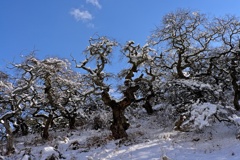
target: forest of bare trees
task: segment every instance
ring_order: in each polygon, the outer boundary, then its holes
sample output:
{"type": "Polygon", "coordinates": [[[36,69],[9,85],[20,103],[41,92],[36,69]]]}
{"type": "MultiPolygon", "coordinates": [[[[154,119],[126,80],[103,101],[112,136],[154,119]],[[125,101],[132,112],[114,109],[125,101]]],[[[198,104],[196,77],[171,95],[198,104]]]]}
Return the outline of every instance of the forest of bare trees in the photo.
{"type": "Polygon", "coordinates": [[[165,106],[162,110],[170,117],[169,121],[175,125],[175,129],[183,131],[196,128],[192,112],[198,109],[197,106],[206,103],[220,106],[206,116],[206,120],[215,117],[220,121],[233,121],[229,118],[235,112],[240,110],[240,18],[231,15],[210,18],[201,13],[188,10],[178,10],[164,16],[159,24],[151,34],[145,45],[136,44],[132,41],[128,41],[124,44],[120,44],[114,40],[104,36],[96,35],[89,39],[89,44],[83,54],[86,58],[81,60],[78,56],[68,60],[56,58],[39,59],[32,53],[25,57],[21,63],[13,63],[11,72],[7,73],[3,71],[0,72],[0,140],[6,144],[6,154],[11,154],[15,152],[14,143],[14,137],[37,133],[46,141],[49,139],[49,129],[54,128],[63,128],[75,129],[79,126],[92,123],[95,128],[108,127],[114,139],[119,139],[128,137],[127,131],[130,125],[125,114],[127,108],[142,107],[149,116],[160,110],[154,110],[154,106],[161,103],[165,106]],[[117,53],[128,63],[124,64],[111,63],[112,59],[117,53]],[[113,116],[108,120],[102,120],[95,116],[103,112],[108,112],[113,116]],[[120,73],[110,73],[109,67],[121,68],[120,73]],[[226,107],[231,105],[231,110],[226,107]]]}

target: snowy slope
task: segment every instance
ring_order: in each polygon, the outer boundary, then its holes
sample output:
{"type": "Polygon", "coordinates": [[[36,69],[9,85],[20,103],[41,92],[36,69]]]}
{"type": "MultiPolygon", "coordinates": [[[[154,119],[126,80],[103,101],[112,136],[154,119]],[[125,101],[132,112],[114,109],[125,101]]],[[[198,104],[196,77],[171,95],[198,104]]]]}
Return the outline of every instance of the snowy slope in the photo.
{"type": "Polygon", "coordinates": [[[236,137],[237,128],[231,124],[216,121],[213,126],[204,128],[200,130],[192,132],[184,132],[174,131],[172,125],[167,126],[162,122],[164,114],[159,112],[149,116],[143,110],[141,115],[129,117],[131,125],[130,129],[128,131],[129,136],[127,140],[112,140],[111,134],[107,129],[97,130],[82,127],[72,131],[65,129],[55,131],[51,131],[51,136],[50,140],[45,142],[41,140],[40,136],[32,134],[24,137],[20,137],[16,139],[16,144],[17,152],[15,155],[2,157],[0,159],[9,160],[27,160],[30,156],[31,159],[42,160],[48,159],[52,156],[58,157],[59,159],[76,160],[160,160],[164,159],[179,160],[230,160],[240,160],[240,141],[236,137]]]}

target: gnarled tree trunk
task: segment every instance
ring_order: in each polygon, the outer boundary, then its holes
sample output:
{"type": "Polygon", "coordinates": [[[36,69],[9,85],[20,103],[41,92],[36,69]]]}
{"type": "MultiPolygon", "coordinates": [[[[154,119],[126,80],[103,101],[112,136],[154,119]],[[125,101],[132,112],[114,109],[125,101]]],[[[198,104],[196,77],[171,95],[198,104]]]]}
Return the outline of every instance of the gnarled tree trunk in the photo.
{"type": "Polygon", "coordinates": [[[23,136],[28,135],[28,127],[26,123],[24,122],[20,124],[21,129],[22,133],[22,135],[25,135],[23,136]]]}
{"type": "Polygon", "coordinates": [[[18,133],[21,128],[22,135],[24,136],[28,134],[28,127],[26,123],[25,123],[23,119],[19,118],[17,120],[17,124],[13,124],[14,128],[15,126],[15,131],[13,131],[13,135],[14,134],[18,133]]]}
{"type": "Polygon", "coordinates": [[[73,116],[69,116],[68,121],[69,119],[69,129],[75,129],[76,116],[74,114],[73,116]]]}
{"type": "Polygon", "coordinates": [[[153,112],[153,109],[151,104],[150,103],[148,99],[143,106],[143,107],[147,112],[150,116],[153,112]]]}
{"type": "Polygon", "coordinates": [[[232,60],[231,65],[232,65],[230,69],[231,69],[231,71],[230,75],[232,79],[232,83],[234,92],[234,99],[233,103],[236,110],[240,110],[240,106],[239,102],[240,98],[240,88],[237,81],[238,81],[237,76],[236,78],[237,72],[235,67],[238,65],[233,61],[235,60],[232,60]]]}
{"type": "Polygon", "coordinates": [[[110,127],[111,132],[112,130],[112,134],[114,138],[115,139],[119,139],[124,138],[128,136],[126,132],[126,131],[129,127],[130,126],[128,122],[127,121],[126,117],[124,115],[124,111],[131,103],[131,98],[125,98],[121,101],[117,102],[116,101],[111,99],[107,91],[104,91],[102,94],[102,99],[106,105],[107,105],[112,109],[113,119],[112,125],[110,127]]]}
{"type": "Polygon", "coordinates": [[[126,132],[126,131],[129,127],[130,126],[128,122],[127,121],[126,117],[124,115],[124,107],[122,107],[117,105],[112,107],[110,108],[112,108],[113,118],[113,122],[111,126],[110,127],[111,132],[112,130],[112,134],[115,139],[118,139],[123,138],[128,136],[126,132]]]}
{"type": "Polygon", "coordinates": [[[6,148],[7,152],[6,153],[7,155],[11,154],[15,152],[14,144],[14,140],[13,135],[10,124],[9,124],[8,120],[5,119],[3,124],[6,130],[7,136],[6,135],[7,139],[7,143],[6,148]]]}
{"type": "Polygon", "coordinates": [[[44,128],[43,129],[42,138],[46,140],[47,140],[49,136],[49,132],[48,132],[53,119],[53,115],[51,114],[50,113],[44,128]]]}
{"type": "Polygon", "coordinates": [[[183,79],[185,79],[186,78],[183,73],[182,62],[182,57],[183,51],[179,51],[178,56],[179,59],[178,60],[176,68],[178,76],[178,78],[183,79]]]}

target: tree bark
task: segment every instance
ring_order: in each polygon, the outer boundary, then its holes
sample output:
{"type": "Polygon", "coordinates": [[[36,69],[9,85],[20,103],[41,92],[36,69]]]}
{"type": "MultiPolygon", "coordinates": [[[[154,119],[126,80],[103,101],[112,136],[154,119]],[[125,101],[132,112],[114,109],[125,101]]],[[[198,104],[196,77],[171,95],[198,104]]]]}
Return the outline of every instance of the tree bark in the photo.
{"type": "Polygon", "coordinates": [[[42,138],[46,140],[49,138],[49,132],[48,131],[51,123],[53,119],[53,115],[51,114],[50,113],[44,128],[43,129],[42,138]]]}
{"type": "Polygon", "coordinates": [[[113,135],[114,139],[119,139],[124,138],[128,136],[126,132],[126,131],[129,127],[130,126],[128,122],[127,121],[126,117],[124,116],[124,112],[125,108],[131,104],[131,98],[125,98],[121,101],[120,102],[116,102],[116,101],[111,99],[107,91],[104,91],[102,94],[102,99],[106,105],[107,105],[112,109],[113,119],[112,125],[110,127],[111,133],[112,131],[112,137],[113,135]]]}
{"type": "Polygon", "coordinates": [[[232,79],[232,83],[234,92],[234,100],[233,102],[235,109],[239,111],[240,109],[239,98],[240,100],[240,90],[237,82],[238,80],[236,76],[237,72],[235,67],[237,64],[233,61],[235,60],[232,60],[231,65],[232,65],[230,69],[231,69],[231,71],[230,75],[232,79]]]}
{"type": "Polygon", "coordinates": [[[14,142],[13,134],[11,128],[10,124],[9,124],[8,120],[4,120],[4,123],[3,124],[6,130],[7,136],[7,141],[6,150],[7,150],[6,154],[9,155],[13,153],[15,153],[14,142]]]}
{"type": "Polygon", "coordinates": [[[22,135],[24,136],[28,134],[28,127],[24,120],[20,118],[18,118],[17,121],[17,125],[15,125],[13,126],[17,129],[12,133],[14,134],[18,133],[18,132],[21,128],[22,135]]]}
{"type": "Polygon", "coordinates": [[[69,119],[69,129],[75,129],[75,125],[76,119],[75,117],[77,116],[70,116],[69,119]]]}
{"type": "Polygon", "coordinates": [[[151,97],[152,99],[155,95],[154,90],[153,92],[153,87],[150,83],[149,87],[150,85],[149,91],[150,89],[151,94],[148,95],[146,99],[145,104],[144,103],[143,108],[145,108],[145,109],[150,116],[153,112],[154,112],[151,104],[150,103],[151,97]]]}
{"type": "Polygon", "coordinates": [[[113,122],[111,126],[110,127],[111,132],[112,130],[112,134],[115,139],[119,139],[124,138],[128,136],[126,132],[126,131],[129,127],[130,126],[128,122],[127,121],[126,117],[124,115],[124,109],[121,108],[123,107],[117,106],[113,107],[112,108],[113,118],[113,122]]]}
{"type": "Polygon", "coordinates": [[[148,100],[147,100],[143,106],[143,107],[147,112],[150,116],[153,112],[152,106],[148,100]]]}
{"type": "Polygon", "coordinates": [[[23,136],[28,135],[28,127],[26,123],[24,122],[23,121],[21,125],[20,125],[22,133],[22,135],[25,135],[23,136]]]}
{"type": "Polygon", "coordinates": [[[187,79],[187,77],[183,74],[182,59],[182,54],[185,52],[183,51],[179,51],[178,56],[177,66],[176,67],[178,78],[183,79],[187,79]]]}

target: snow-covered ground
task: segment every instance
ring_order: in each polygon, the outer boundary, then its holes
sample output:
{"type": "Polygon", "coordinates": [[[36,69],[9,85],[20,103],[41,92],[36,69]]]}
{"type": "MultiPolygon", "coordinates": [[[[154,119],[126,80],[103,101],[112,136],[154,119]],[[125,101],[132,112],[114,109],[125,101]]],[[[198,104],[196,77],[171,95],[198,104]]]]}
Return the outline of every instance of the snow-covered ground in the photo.
{"type": "Polygon", "coordinates": [[[33,160],[43,160],[48,159],[52,156],[58,157],[58,159],[77,160],[167,160],[167,158],[173,160],[240,160],[240,141],[236,137],[236,126],[221,122],[216,121],[213,126],[205,127],[201,130],[190,132],[184,132],[174,131],[172,125],[166,126],[162,120],[164,119],[164,114],[156,113],[150,116],[143,112],[142,112],[140,116],[135,116],[129,117],[129,119],[131,126],[128,131],[129,136],[128,139],[122,140],[112,140],[111,133],[107,130],[95,130],[80,128],[75,130],[63,129],[56,131],[51,131],[51,136],[50,140],[45,142],[41,140],[40,136],[36,134],[20,137],[15,140],[17,152],[15,155],[0,157],[5,160],[28,160],[29,156],[33,160]]]}

